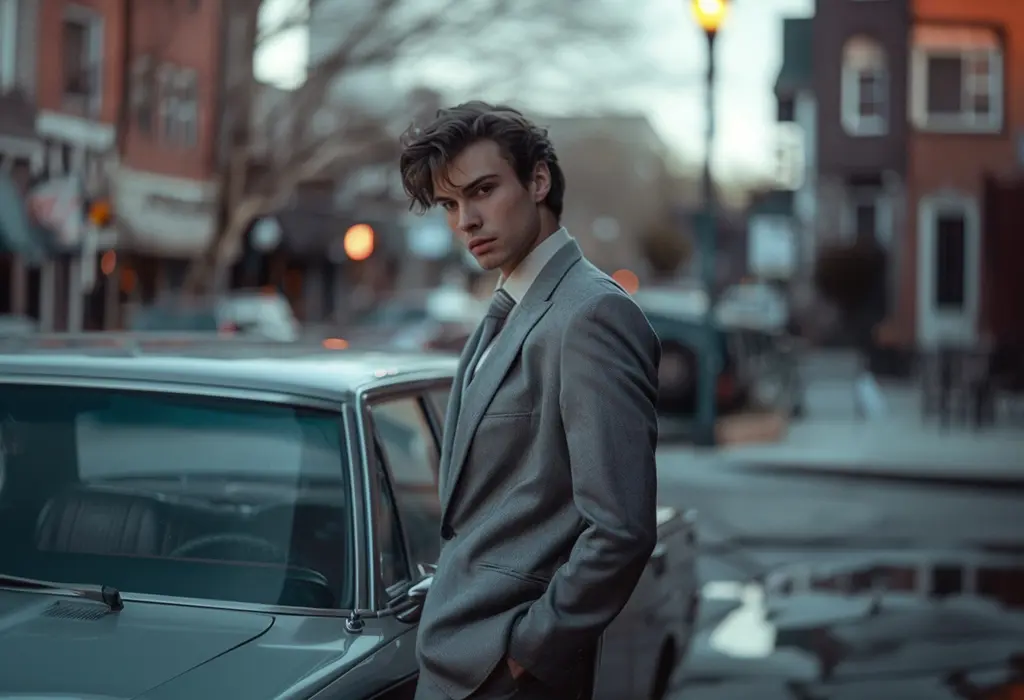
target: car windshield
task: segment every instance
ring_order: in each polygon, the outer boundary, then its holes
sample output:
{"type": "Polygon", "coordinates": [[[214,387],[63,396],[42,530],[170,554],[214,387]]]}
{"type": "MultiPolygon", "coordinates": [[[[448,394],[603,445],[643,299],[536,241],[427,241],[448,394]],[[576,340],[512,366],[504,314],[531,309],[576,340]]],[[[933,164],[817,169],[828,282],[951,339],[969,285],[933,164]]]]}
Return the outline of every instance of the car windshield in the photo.
{"type": "Polygon", "coordinates": [[[16,384],[0,385],[0,526],[5,534],[0,545],[0,573],[52,581],[102,584],[119,588],[122,592],[304,607],[349,608],[352,591],[350,528],[351,500],[345,444],[339,414],[285,405],[174,393],[16,384]]]}

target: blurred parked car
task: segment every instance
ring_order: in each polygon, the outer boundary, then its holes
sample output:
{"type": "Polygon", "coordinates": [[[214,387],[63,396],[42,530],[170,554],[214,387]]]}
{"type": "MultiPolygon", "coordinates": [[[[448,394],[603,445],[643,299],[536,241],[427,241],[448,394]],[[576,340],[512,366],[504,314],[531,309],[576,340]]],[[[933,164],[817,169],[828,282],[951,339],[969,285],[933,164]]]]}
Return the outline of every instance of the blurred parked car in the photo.
{"type": "Polygon", "coordinates": [[[634,296],[662,341],[663,353],[661,360],[659,410],[670,415],[692,415],[697,407],[698,360],[703,348],[710,348],[719,367],[716,394],[718,412],[725,414],[756,408],[771,409],[789,415],[800,415],[803,410],[803,396],[793,343],[779,324],[780,319],[767,314],[754,313],[726,298],[716,308],[716,326],[710,334],[703,321],[708,298],[702,290],[666,288],[638,290],[634,296]]]}
{"type": "MultiPolygon", "coordinates": [[[[417,682],[416,625],[441,545],[437,472],[443,409],[457,362],[452,357],[328,351],[300,343],[208,340],[172,345],[142,333],[114,343],[107,333],[93,345],[77,336],[74,353],[60,351],[57,335],[0,350],[0,511],[0,657],[0,696],[176,699],[225,697],[408,700],[417,682]]],[[[598,700],[661,700],[689,647],[697,611],[694,514],[658,508],[659,540],[639,586],[604,638],[597,681],[598,700]]],[[[533,576],[551,576],[551,564],[525,564],[533,576]]]]}
{"type": "Polygon", "coordinates": [[[38,325],[35,319],[26,316],[10,314],[0,315],[0,337],[5,336],[16,336],[31,335],[37,331],[38,325]]]}
{"type": "Polygon", "coordinates": [[[286,298],[279,294],[262,291],[234,291],[213,301],[206,300],[195,302],[179,299],[165,299],[152,306],[139,309],[132,314],[130,329],[134,331],[180,331],[246,335],[287,342],[298,340],[301,328],[286,298]]]}
{"type": "Polygon", "coordinates": [[[465,290],[457,287],[441,287],[436,289],[403,296],[382,302],[366,313],[356,318],[342,336],[351,348],[385,348],[397,350],[429,350],[459,353],[485,312],[487,305],[465,290]]]}

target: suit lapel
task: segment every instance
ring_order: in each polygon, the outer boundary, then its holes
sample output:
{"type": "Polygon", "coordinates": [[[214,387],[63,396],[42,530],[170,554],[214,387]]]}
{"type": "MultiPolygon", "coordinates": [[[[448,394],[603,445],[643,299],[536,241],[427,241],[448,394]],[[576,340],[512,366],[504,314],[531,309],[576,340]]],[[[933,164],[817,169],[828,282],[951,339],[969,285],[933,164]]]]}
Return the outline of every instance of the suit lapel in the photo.
{"type": "Polygon", "coordinates": [[[439,493],[444,495],[450,471],[451,455],[463,397],[463,387],[468,363],[483,331],[483,322],[481,321],[465,345],[459,359],[446,411],[441,450],[439,473],[440,480],[439,493]]]}
{"type": "MultiPolygon", "coordinates": [[[[446,471],[446,482],[442,490],[442,507],[445,512],[454,493],[472,441],[481,420],[531,331],[551,306],[550,297],[557,285],[572,266],[582,258],[577,244],[573,242],[563,247],[542,270],[522,301],[513,312],[466,391],[460,398],[461,405],[455,414],[454,430],[446,431],[446,438],[451,434],[446,471]]],[[[460,362],[461,376],[455,378],[460,383],[465,372],[465,355],[460,362]]],[[[452,411],[449,405],[449,422],[452,411]]]]}

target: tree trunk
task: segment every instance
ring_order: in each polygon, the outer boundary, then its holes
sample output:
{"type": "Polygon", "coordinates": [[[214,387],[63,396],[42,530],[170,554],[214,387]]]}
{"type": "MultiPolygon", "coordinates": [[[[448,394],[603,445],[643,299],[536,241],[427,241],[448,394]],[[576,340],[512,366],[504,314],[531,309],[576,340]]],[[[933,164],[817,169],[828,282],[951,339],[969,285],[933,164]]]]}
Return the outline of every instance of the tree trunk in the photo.
{"type": "Polygon", "coordinates": [[[264,204],[261,197],[249,197],[240,202],[227,219],[226,225],[217,227],[217,233],[198,259],[194,261],[187,274],[184,286],[187,295],[217,294],[223,291],[233,252],[241,247],[242,239],[252,223],[259,215],[264,204]]]}

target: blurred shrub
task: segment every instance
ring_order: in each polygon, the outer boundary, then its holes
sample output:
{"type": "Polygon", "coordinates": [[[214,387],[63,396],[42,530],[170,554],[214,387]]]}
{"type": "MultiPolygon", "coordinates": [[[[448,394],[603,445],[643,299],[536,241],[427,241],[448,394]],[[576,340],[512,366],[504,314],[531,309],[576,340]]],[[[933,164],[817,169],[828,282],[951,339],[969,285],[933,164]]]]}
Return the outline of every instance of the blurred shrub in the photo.
{"type": "Polygon", "coordinates": [[[693,252],[692,240],[686,233],[666,222],[662,221],[651,225],[644,230],[640,238],[641,251],[656,276],[661,277],[671,277],[689,260],[693,252]]]}
{"type": "Polygon", "coordinates": [[[871,304],[879,284],[884,281],[886,266],[886,256],[884,250],[874,241],[861,240],[853,244],[838,244],[823,248],[818,255],[815,272],[815,285],[820,294],[848,315],[856,314],[871,304]]]}

